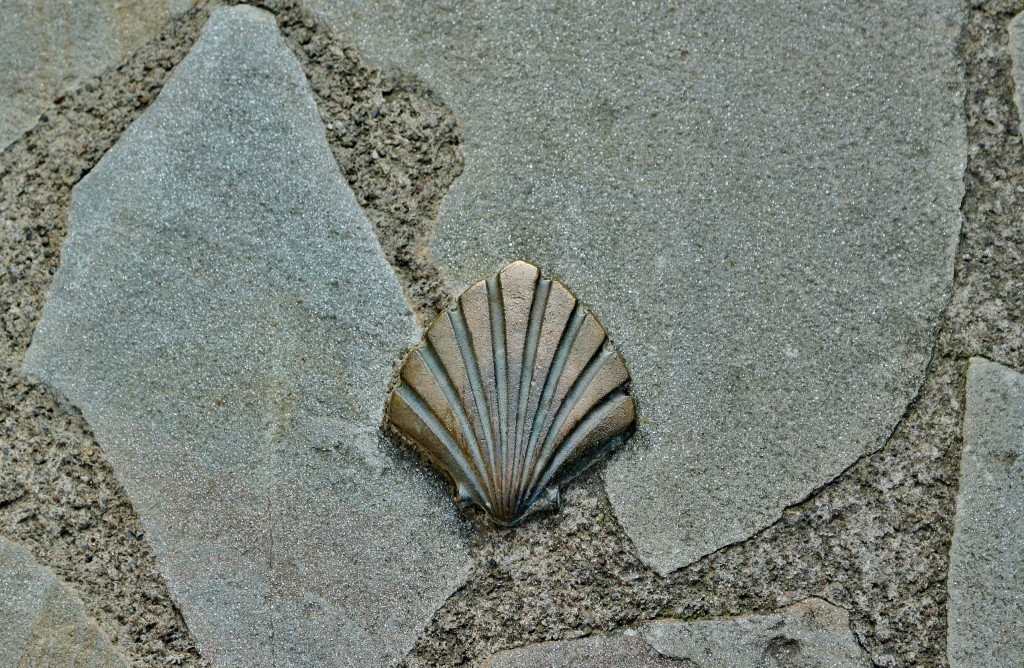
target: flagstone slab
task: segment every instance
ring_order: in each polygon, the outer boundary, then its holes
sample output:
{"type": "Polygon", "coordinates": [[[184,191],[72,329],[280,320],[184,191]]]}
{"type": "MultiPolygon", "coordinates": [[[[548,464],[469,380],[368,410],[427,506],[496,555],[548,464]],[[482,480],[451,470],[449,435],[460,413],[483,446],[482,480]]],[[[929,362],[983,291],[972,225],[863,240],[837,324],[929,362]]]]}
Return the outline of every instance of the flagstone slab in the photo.
{"type": "Polygon", "coordinates": [[[581,638],[535,644],[500,652],[484,661],[483,668],[573,668],[584,666],[591,668],[688,668],[677,661],[658,655],[634,629],[621,633],[600,633],[581,638]]]}
{"type": "Polygon", "coordinates": [[[795,2],[586,3],[424,2],[309,0],[308,6],[370,59],[411,72],[437,91],[458,118],[466,167],[443,203],[431,249],[454,294],[518,258],[534,263],[578,293],[605,326],[630,367],[640,420],[638,435],[606,468],[606,484],[615,512],[645,561],[664,574],[752,534],[886,440],[920,385],[951,285],[966,153],[961,66],[956,57],[963,7],[956,0],[912,0],[895,4],[795,2]]]}
{"type": "Polygon", "coordinates": [[[0,667],[7,668],[31,666],[35,668],[127,668],[128,664],[103,632],[87,613],[80,599],[59,580],[51,570],[38,564],[26,548],[0,536],[0,667]]]}
{"type": "Polygon", "coordinates": [[[968,370],[960,479],[950,557],[948,588],[948,657],[952,668],[1008,668],[1024,665],[1024,375],[1002,365],[980,358],[972,358],[968,370]]]}
{"type": "Polygon", "coordinates": [[[2,4],[3,19],[0,23],[0,152],[36,123],[40,114],[65,90],[75,82],[98,74],[107,68],[124,60],[148,40],[156,36],[169,20],[182,14],[192,6],[192,0],[4,0],[2,4]]]}
{"type": "Polygon", "coordinates": [[[857,643],[850,628],[848,615],[844,610],[819,599],[811,598],[771,614],[693,621],[662,620],[646,623],[620,633],[596,634],[583,638],[525,646],[496,654],[483,664],[488,668],[567,668],[586,665],[595,668],[770,668],[868,668],[873,664],[857,643]]]}
{"type": "Polygon", "coordinates": [[[1011,58],[1011,75],[1014,81],[1013,97],[1020,117],[1024,120],[1024,101],[1022,101],[1022,88],[1024,88],[1024,12],[1013,18],[1008,26],[1009,51],[1011,58]]]}
{"type": "Polygon", "coordinates": [[[82,410],[146,527],[161,569],[204,656],[218,666],[391,666],[412,646],[417,632],[466,576],[469,552],[444,487],[382,443],[378,432],[394,364],[419,335],[412,313],[365,217],[335,164],[306,78],[281,37],[272,15],[249,6],[214,10],[200,38],[153,104],[74,190],[69,232],[57,274],[23,371],[42,379],[82,410]]]}
{"type": "Polygon", "coordinates": [[[691,622],[657,621],[644,626],[642,633],[646,641],[659,653],[702,668],[762,668],[766,666],[784,666],[788,668],[870,668],[873,664],[858,644],[850,628],[848,613],[844,610],[820,599],[812,598],[792,605],[772,614],[743,616],[718,620],[704,620],[691,622]]]}

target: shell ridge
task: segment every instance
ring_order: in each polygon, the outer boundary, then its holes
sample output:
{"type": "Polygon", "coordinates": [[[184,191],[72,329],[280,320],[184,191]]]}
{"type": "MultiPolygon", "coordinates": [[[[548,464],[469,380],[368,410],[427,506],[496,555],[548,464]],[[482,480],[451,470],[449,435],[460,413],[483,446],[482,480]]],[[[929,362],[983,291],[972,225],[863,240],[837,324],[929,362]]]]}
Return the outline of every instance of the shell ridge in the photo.
{"type": "Polygon", "coordinates": [[[465,458],[460,447],[455,443],[454,439],[418,394],[409,386],[402,384],[396,391],[400,398],[446,449],[452,461],[474,488],[480,500],[485,501],[486,497],[478,482],[470,473],[470,464],[465,458]]]}
{"type": "MultiPolygon", "coordinates": [[[[518,410],[516,422],[516,435],[514,451],[515,456],[512,491],[521,490],[524,479],[527,473],[525,469],[527,444],[522,441],[530,435],[525,431],[529,406],[530,391],[533,381],[539,341],[550,292],[551,281],[542,278],[536,285],[532,301],[523,358],[519,389],[518,410]]],[[[521,494],[515,494],[512,500],[512,506],[518,513],[521,494]]]]}
{"type": "Polygon", "coordinates": [[[486,281],[481,281],[462,293],[458,300],[458,307],[461,311],[480,375],[489,421],[484,427],[489,438],[482,443],[488,449],[482,454],[488,466],[492,490],[497,489],[497,463],[495,459],[495,445],[500,438],[498,408],[496,404],[495,380],[494,375],[495,367],[490,315],[486,281]]]}
{"type": "MultiPolygon", "coordinates": [[[[480,475],[491,482],[491,495],[495,492],[494,482],[497,476],[497,470],[486,465],[485,458],[486,451],[494,448],[489,447],[490,436],[489,429],[490,421],[488,416],[486,403],[483,398],[482,381],[466,328],[465,320],[460,309],[452,313],[450,318],[457,345],[467,372],[472,399],[476,409],[480,434],[474,431],[474,435],[483,436],[484,444],[479,439],[475,439],[476,448],[474,454],[474,459],[480,462],[480,475]]],[[[468,410],[469,406],[464,406],[463,410],[468,410]]]]}
{"type": "MultiPolygon", "coordinates": [[[[454,471],[463,470],[463,466],[454,460],[455,456],[452,448],[444,443],[434,427],[427,423],[411,404],[409,396],[403,394],[403,392],[413,392],[409,387],[395,389],[392,399],[390,414],[394,417],[399,411],[408,413],[416,419],[422,427],[428,431],[440,447],[440,450],[417,446],[414,450],[425,457],[432,463],[438,463],[442,464],[441,468],[456,486],[464,485],[456,481],[454,471]]],[[[402,436],[416,444],[416,431],[407,425],[397,428],[402,436]]],[[[394,418],[398,421],[403,418],[394,418]]]]}
{"type": "MultiPolygon", "coordinates": [[[[491,322],[492,345],[495,370],[495,394],[499,417],[499,434],[492,456],[497,468],[504,460],[504,453],[507,447],[508,419],[507,354],[505,344],[506,338],[502,289],[497,277],[492,277],[487,280],[489,314],[491,322]]],[[[495,498],[495,502],[504,497],[504,493],[498,493],[495,498]]],[[[499,485],[504,485],[504,477],[498,476],[499,485]]]]}
{"type": "MultiPolygon", "coordinates": [[[[544,422],[552,408],[552,399],[577,335],[587,314],[580,304],[576,303],[570,316],[566,327],[562,331],[556,352],[550,365],[534,418],[527,447],[527,471],[533,471],[537,465],[539,452],[538,446],[543,443],[541,439],[544,422]]],[[[520,493],[525,502],[529,490],[524,486],[520,493]]]]}
{"type": "MultiPolygon", "coordinates": [[[[539,339],[532,381],[530,385],[527,412],[527,420],[523,427],[523,442],[525,450],[523,454],[522,468],[524,475],[528,475],[535,461],[536,432],[540,430],[544,420],[538,423],[536,419],[538,413],[546,412],[546,408],[541,404],[542,395],[555,360],[555,355],[568,327],[577,305],[577,299],[559,281],[552,279],[543,279],[546,283],[548,291],[547,299],[540,330],[539,339]]],[[[523,501],[525,491],[520,484],[519,499],[523,501]]]]}
{"type": "Polygon", "coordinates": [[[544,440],[540,451],[539,460],[543,465],[535,470],[528,488],[528,493],[531,498],[536,489],[541,469],[546,469],[560,444],[557,438],[566,420],[579,400],[585,393],[587,389],[607,360],[616,353],[608,350],[602,345],[593,355],[573,384],[544,435],[544,440]]]}
{"type": "MultiPolygon", "coordinates": [[[[576,460],[583,453],[577,453],[576,449],[584,439],[592,433],[593,429],[611,415],[625,402],[631,401],[631,397],[625,392],[624,384],[603,397],[597,405],[568,434],[552,460],[545,469],[544,473],[537,488],[538,494],[546,488],[552,479],[570,457],[575,454],[569,462],[576,460]]],[[[613,448],[615,444],[614,439],[604,446],[613,448]]]]}
{"type": "Polygon", "coordinates": [[[502,460],[505,471],[502,504],[508,514],[514,513],[516,495],[515,470],[518,458],[517,447],[518,442],[521,388],[525,367],[524,360],[528,328],[540,276],[536,267],[522,262],[514,262],[498,273],[498,283],[501,287],[505,340],[505,357],[507,376],[508,426],[502,460]]]}
{"type": "Polygon", "coordinates": [[[606,339],[606,332],[593,315],[581,305],[583,320],[573,342],[555,385],[550,408],[540,429],[539,444],[543,445],[559,409],[567,399],[569,392],[582,375],[588,364],[602,348],[606,339]]]}
{"type": "MultiPolygon", "coordinates": [[[[465,448],[462,453],[471,460],[473,468],[485,489],[487,480],[484,476],[484,464],[481,460],[479,443],[463,404],[456,390],[449,371],[445,366],[434,348],[428,341],[418,351],[452,411],[460,430],[464,434],[465,448]]],[[[444,421],[431,409],[432,414],[438,419],[439,424],[444,425],[444,421]]],[[[424,401],[426,408],[430,410],[429,402],[424,401]]],[[[459,440],[453,436],[453,440],[458,444],[459,440]]],[[[423,399],[417,391],[417,396],[423,399]]]]}

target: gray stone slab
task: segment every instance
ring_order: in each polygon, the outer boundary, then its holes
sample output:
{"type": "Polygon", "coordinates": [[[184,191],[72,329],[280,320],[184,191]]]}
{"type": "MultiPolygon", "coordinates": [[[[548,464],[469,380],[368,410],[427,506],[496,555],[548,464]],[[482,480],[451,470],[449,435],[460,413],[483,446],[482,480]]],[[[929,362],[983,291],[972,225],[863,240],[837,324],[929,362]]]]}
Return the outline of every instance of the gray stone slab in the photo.
{"type": "Polygon", "coordinates": [[[948,657],[952,668],[1014,668],[1024,665],[1024,375],[1001,365],[981,358],[972,358],[968,370],[959,489],[950,558],[948,588],[948,657]]]}
{"type": "Polygon", "coordinates": [[[156,36],[166,23],[192,6],[192,0],[3,0],[0,27],[0,151],[36,123],[39,116],[60,93],[76,81],[98,74],[106,68],[122,61],[148,40],[156,36]]]}
{"type": "Polygon", "coordinates": [[[634,441],[606,470],[607,489],[619,519],[646,561],[663,574],[758,530],[885,440],[920,385],[938,317],[951,288],[966,151],[960,66],[955,54],[963,14],[957,0],[913,0],[899,3],[741,2],[635,3],[622,0],[589,4],[433,1],[395,5],[384,0],[309,0],[309,6],[372,59],[413,72],[439,93],[460,121],[466,168],[443,202],[432,249],[455,292],[518,258],[535,263],[573,289],[591,306],[629,363],[642,424],[634,441]]]}
{"type": "Polygon", "coordinates": [[[38,564],[27,549],[0,536],[0,668],[127,668],[127,662],[88,614],[80,600],[48,569],[38,564]]]}
{"type": "Polygon", "coordinates": [[[529,645],[497,653],[483,662],[485,668],[689,668],[680,662],[660,656],[646,643],[634,628],[621,633],[596,634],[582,638],[529,645]]]}
{"type": "Polygon", "coordinates": [[[1020,117],[1024,120],[1024,102],[1022,102],[1022,96],[1024,85],[1024,12],[1013,18],[1008,27],[1009,47],[1011,59],[1011,74],[1014,81],[1014,100],[1020,117]]]}
{"type": "Polygon", "coordinates": [[[415,342],[420,332],[362,211],[338,171],[306,79],[278,32],[273,15],[242,6],[214,11],[197,44],[176,70],[151,109],[133,124],[73,193],[70,229],[57,275],[23,370],[44,380],[82,410],[148,530],[160,566],[204,655],[216,665],[375,666],[392,664],[414,643],[416,632],[465,577],[469,554],[444,488],[381,444],[378,430],[393,368],[403,349],[415,342]]]}
{"type": "Polygon", "coordinates": [[[857,643],[850,628],[848,615],[844,610],[819,599],[811,598],[769,614],[687,622],[668,620],[649,622],[621,633],[597,634],[584,638],[525,646],[499,653],[485,661],[485,668],[567,668],[578,666],[601,668],[814,668],[868,668],[873,664],[857,643]]]}
{"type": "Polygon", "coordinates": [[[687,661],[699,668],[869,668],[873,664],[857,643],[850,628],[848,615],[844,610],[819,599],[811,598],[771,614],[689,622],[661,621],[645,625],[642,632],[645,639],[654,649],[663,655],[687,661]]]}

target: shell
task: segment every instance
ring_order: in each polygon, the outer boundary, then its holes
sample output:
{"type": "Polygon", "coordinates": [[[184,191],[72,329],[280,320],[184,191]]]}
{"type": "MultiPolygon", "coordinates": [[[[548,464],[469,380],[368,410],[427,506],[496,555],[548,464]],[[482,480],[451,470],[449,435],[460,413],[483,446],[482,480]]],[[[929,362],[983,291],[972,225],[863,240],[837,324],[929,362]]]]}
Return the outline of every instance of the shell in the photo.
{"type": "Polygon", "coordinates": [[[636,419],[635,402],[629,392],[630,376],[622,356],[612,347],[603,327],[560,282],[543,278],[536,266],[518,260],[504,268],[498,275],[466,289],[453,309],[439,315],[403,363],[398,384],[390,398],[387,421],[453,483],[458,503],[480,505],[498,525],[511,526],[521,521],[542,498],[557,498],[557,485],[576,475],[631,435],[636,419]]]}

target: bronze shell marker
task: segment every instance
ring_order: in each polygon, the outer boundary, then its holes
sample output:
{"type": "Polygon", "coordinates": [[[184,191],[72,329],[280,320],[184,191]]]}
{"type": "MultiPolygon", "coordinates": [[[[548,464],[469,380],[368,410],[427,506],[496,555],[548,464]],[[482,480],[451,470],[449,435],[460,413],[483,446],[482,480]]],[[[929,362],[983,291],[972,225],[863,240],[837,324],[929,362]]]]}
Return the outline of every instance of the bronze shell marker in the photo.
{"type": "Polygon", "coordinates": [[[498,525],[511,526],[522,521],[541,499],[557,498],[557,486],[576,476],[631,435],[636,421],[635,403],[630,393],[630,376],[622,357],[612,346],[603,327],[559,281],[542,278],[538,267],[516,260],[497,275],[467,288],[453,308],[439,315],[403,362],[398,386],[391,394],[387,418],[391,425],[452,482],[459,505],[478,504],[498,525]]]}

